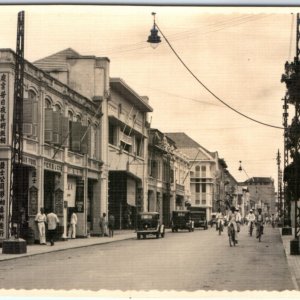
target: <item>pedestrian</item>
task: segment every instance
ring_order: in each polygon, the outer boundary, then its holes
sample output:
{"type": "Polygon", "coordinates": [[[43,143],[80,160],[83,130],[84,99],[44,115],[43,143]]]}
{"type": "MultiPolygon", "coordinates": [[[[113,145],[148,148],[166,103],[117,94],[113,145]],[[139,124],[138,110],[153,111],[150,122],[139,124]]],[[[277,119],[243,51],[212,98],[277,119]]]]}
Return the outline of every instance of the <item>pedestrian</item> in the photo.
{"type": "Polygon", "coordinates": [[[231,212],[229,214],[228,219],[229,223],[228,224],[228,229],[231,225],[231,224],[233,225],[235,232],[235,242],[238,243],[238,233],[237,228],[236,215],[236,211],[235,207],[232,207],[230,208],[231,212]]]}
{"type": "Polygon", "coordinates": [[[242,219],[241,215],[239,211],[239,209],[237,206],[236,211],[236,218],[237,228],[237,232],[240,232],[240,228],[242,219]]]}
{"type": "Polygon", "coordinates": [[[99,223],[101,231],[101,235],[102,237],[107,236],[108,236],[107,231],[107,222],[106,213],[103,213],[102,217],[100,217],[100,221],[99,223]]]}
{"type": "Polygon", "coordinates": [[[74,239],[76,238],[76,230],[77,220],[77,216],[75,212],[73,211],[70,218],[69,229],[68,237],[74,239]]]}
{"type": "Polygon", "coordinates": [[[57,216],[54,212],[49,212],[51,213],[47,214],[47,218],[48,230],[50,242],[51,246],[55,245],[54,244],[55,237],[56,233],[57,225],[59,224],[59,220],[57,216]]]}
{"type": "Polygon", "coordinates": [[[115,219],[113,215],[111,214],[110,213],[108,225],[109,231],[109,236],[112,237],[113,237],[114,233],[115,219]]]}
{"type": "Polygon", "coordinates": [[[46,227],[45,225],[47,221],[46,214],[45,216],[44,209],[42,208],[40,208],[40,212],[36,214],[35,221],[37,225],[39,234],[39,240],[41,245],[46,245],[46,227]]]}

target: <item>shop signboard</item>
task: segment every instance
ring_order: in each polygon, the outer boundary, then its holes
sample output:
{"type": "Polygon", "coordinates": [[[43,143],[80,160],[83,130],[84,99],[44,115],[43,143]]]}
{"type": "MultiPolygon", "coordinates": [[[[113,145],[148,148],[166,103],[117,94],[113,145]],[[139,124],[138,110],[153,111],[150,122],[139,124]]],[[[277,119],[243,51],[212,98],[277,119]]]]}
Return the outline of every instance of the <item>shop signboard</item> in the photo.
{"type": "Polygon", "coordinates": [[[77,180],[76,189],[76,194],[75,201],[76,211],[79,213],[83,213],[84,211],[84,180],[80,179],[77,180]]]}
{"type": "Polygon", "coordinates": [[[55,192],[55,213],[60,216],[64,215],[63,214],[64,201],[63,200],[63,191],[61,189],[57,189],[55,192]]]}
{"type": "Polygon", "coordinates": [[[8,73],[0,73],[0,144],[7,144],[7,138],[8,140],[7,131],[7,119],[8,113],[7,115],[8,95],[8,73]]]}
{"type": "Polygon", "coordinates": [[[7,161],[1,160],[0,163],[0,239],[5,239],[7,234],[7,229],[6,222],[7,218],[6,213],[8,197],[7,184],[8,177],[7,170],[7,161]]]}
{"type": "Polygon", "coordinates": [[[29,190],[29,215],[33,215],[32,216],[37,214],[38,210],[37,211],[38,205],[38,189],[34,186],[32,186],[29,190]]]}

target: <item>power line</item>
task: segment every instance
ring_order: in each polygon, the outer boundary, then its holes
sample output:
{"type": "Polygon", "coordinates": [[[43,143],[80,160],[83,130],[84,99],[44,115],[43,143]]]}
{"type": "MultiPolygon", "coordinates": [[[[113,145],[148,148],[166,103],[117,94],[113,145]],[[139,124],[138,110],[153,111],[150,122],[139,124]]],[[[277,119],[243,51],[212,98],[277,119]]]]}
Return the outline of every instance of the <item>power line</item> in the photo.
{"type": "MultiPolygon", "coordinates": [[[[243,16],[244,20],[238,20],[239,22],[228,24],[225,23],[224,25],[228,25],[230,26],[225,26],[218,28],[214,29],[212,28],[205,32],[200,32],[200,35],[204,35],[212,33],[226,29],[234,26],[238,26],[249,22],[264,18],[270,16],[268,15],[266,16],[243,16]]],[[[143,49],[148,48],[147,42],[146,41],[143,41],[136,43],[125,46],[125,48],[132,46],[136,48],[132,48],[124,49],[124,46],[123,47],[111,48],[106,49],[106,51],[110,50],[110,49],[114,50],[109,54],[115,54],[127,52],[130,52],[143,49]],[[115,50],[113,49],[121,49],[119,50],[113,51],[115,50]]],[[[200,30],[194,29],[192,30],[184,31],[179,33],[170,35],[169,37],[174,37],[176,37],[171,40],[176,41],[181,40],[187,38],[185,34],[185,36],[183,36],[185,32],[192,34],[196,34],[194,33],[200,30]]],[[[208,25],[208,26],[212,26],[216,23],[208,25]]]]}
{"type": "Polygon", "coordinates": [[[239,111],[228,104],[220,98],[213,92],[203,83],[198,79],[198,78],[190,69],[184,62],[175,50],[170,43],[157,24],[158,23],[155,23],[160,32],[166,41],[170,48],[178,59],[187,70],[196,80],[199,83],[215,98],[227,107],[235,112],[240,115],[254,122],[270,127],[278,129],[283,129],[285,128],[281,127],[265,123],[250,117],[239,111]]]}

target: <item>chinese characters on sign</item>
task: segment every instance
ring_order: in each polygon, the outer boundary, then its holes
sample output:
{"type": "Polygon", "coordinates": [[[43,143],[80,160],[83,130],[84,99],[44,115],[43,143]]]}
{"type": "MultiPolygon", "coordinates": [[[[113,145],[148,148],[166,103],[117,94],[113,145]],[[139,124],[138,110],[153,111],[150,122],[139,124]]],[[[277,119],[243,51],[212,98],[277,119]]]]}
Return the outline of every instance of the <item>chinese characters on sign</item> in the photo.
{"type": "Polygon", "coordinates": [[[8,92],[8,74],[6,73],[0,73],[0,144],[6,144],[7,142],[7,112],[8,92]]]}
{"type": "Polygon", "coordinates": [[[6,203],[7,189],[6,185],[7,177],[7,162],[5,161],[0,161],[0,239],[2,239],[6,238],[6,203]]]}

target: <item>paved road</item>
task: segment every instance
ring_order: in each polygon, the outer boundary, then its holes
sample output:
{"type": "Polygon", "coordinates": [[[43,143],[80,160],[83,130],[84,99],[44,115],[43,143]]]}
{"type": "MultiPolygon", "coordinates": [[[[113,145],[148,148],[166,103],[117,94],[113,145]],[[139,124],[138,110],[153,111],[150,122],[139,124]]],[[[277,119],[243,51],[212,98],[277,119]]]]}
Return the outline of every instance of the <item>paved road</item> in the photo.
{"type": "Polygon", "coordinates": [[[226,233],[219,237],[214,229],[205,230],[197,230],[192,233],[182,231],[178,233],[167,233],[164,239],[131,240],[79,249],[76,249],[7,261],[0,262],[0,288],[29,289],[84,289],[97,290],[101,289],[114,290],[175,290],[193,291],[198,290],[274,290],[278,291],[294,289],[278,229],[267,228],[262,242],[258,243],[255,237],[247,237],[246,228],[242,228],[238,246],[230,248],[226,233]]]}

